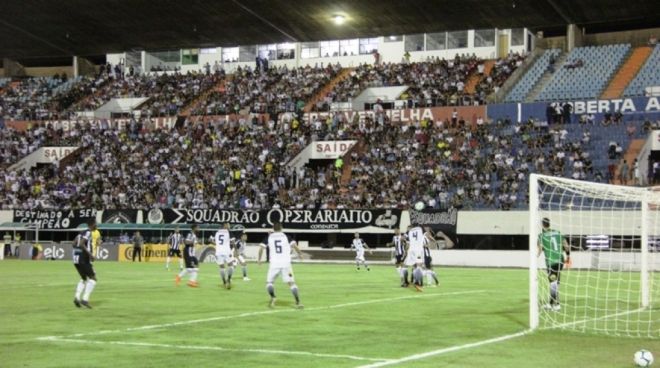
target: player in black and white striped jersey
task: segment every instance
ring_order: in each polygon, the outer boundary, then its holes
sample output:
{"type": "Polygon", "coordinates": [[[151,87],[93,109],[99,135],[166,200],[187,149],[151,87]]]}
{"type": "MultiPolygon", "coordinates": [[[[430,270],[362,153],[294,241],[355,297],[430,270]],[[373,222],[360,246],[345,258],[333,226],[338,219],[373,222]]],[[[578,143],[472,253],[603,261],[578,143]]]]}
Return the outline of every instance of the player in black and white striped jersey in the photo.
{"type": "Polygon", "coordinates": [[[179,269],[183,271],[183,261],[181,253],[181,247],[183,243],[183,238],[179,231],[179,227],[176,227],[173,233],[170,234],[167,239],[168,245],[168,254],[166,260],[166,269],[169,270],[169,266],[171,261],[171,257],[176,255],[179,259],[179,269]]]}
{"type": "Polygon", "coordinates": [[[242,269],[243,279],[245,281],[250,281],[250,279],[247,275],[247,264],[245,254],[247,243],[247,239],[248,237],[246,233],[242,233],[239,239],[234,241],[234,256],[236,260],[240,263],[242,269]]]}
{"type": "Polygon", "coordinates": [[[190,273],[190,277],[187,285],[191,287],[198,287],[197,276],[198,276],[199,264],[198,260],[195,254],[195,246],[198,242],[197,234],[199,229],[198,225],[194,224],[184,240],[184,255],[185,268],[176,276],[175,283],[178,287],[183,276],[190,273]]]}
{"type": "Polygon", "coordinates": [[[409,283],[408,282],[408,275],[407,268],[403,265],[406,257],[406,249],[407,241],[405,235],[401,233],[400,229],[396,229],[394,235],[392,239],[392,244],[394,248],[394,252],[395,265],[397,272],[400,277],[401,281],[401,287],[407,287],[409,283]]]}
{"type": "Polygon", "coordinates": [[[96,276],[92,264],[94,257],[92,234],[96,229],[96,221],[91,219],[88,223],[88,229],[76,236],[73,246],[73,263],[81,279],[78,282],[74,298],[74,305],[79,308],[82,306],[92,309],[89,303],[89,298],[97,282],[96,276]]]}

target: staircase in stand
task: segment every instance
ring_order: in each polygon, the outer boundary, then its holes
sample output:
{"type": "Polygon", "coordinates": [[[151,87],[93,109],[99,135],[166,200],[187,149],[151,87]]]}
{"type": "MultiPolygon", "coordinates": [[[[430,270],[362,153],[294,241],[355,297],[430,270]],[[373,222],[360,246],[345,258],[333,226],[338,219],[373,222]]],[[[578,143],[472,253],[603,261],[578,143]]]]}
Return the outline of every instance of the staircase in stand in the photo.
{"type": "MultiPolygon", "coordinates": [[[[482,76],[475,72],[468,79],[465,85],[465,92],[469,94],[474,94],[477,86],[480,81],[482,76]]],[[[484,71],[483,76],[488,76],[495,64],[496,60],[486,60],[484,63],[484,71]]]]}
{"type": "Polygon", "coordinates": [[[329,82],[322,88],[308,101],[303,110],[305,112],[310,112],[316,103],[324,99],[333,89],[336,85],[346,79],[355,68],[344,68],[329,82]]]}
{"type": "MultiPolygon", "coordinates": [[[[635,139],[630,141],[630,143],[623,157],[626,161],[629,167],[628,175],[634,175],[633,168],[633,163],[635,159],[638,156],[646,141],[645,139],[635,139]]],[[[619,162],[617,165],[615,178],[613,182],[615,184],[622,185],[619,179],[619,162]]],[[[633,180],[629,180],[627,185],[634,185],[635,178],[633,176],[633,180]]]]}
{"type": "Polygon", "coordinates": [[[224,79],[220,79],[214,86],[206,90],[194,99],[180,111],[179,116],[189,116],[193,109],[197,107],[202,101],[206,100],[211,93],[215,91],[221,92],[225,90],[224,86],[227,81],[231,79],[231,75],[227,75],[224,79]]]}
{"type": "Polygon", "coordinates": [[[652,48],[647,46],[636,47],[612,79],[607,87],[601,96],[601,99],[613,99],[621,97],[625,89],[634,78],[642,67],[652,52],[652,48]]]}
{"type": "MultiPolygon", "coordinates": [[[[526,97],[525,102],[534,102],[537,97],[539,96],[546,86],[551,80],[554,75],[550,70],[546,70],[542,76],[533,88],[526,97]]],[[[555,61],[554,66],[555,72],[562,68],[564,63],[568,56],[568,53],[562,53],[555,61]]]]}

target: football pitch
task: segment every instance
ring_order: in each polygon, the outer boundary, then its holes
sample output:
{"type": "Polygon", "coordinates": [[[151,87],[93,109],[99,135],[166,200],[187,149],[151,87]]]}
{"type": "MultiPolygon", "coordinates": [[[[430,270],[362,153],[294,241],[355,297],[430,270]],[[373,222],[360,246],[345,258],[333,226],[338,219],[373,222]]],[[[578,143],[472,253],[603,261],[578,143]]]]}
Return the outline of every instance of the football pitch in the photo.
{"type": "Polygon", "coordinates": [[[398,286],[398,277],[393,266],[373,266],[370,272],[356,270],[353,265],[293,264],[304,310],[296,310],[288,287],[279,281],[275,285],[279,304],[270,310],[264,281],[268,265],[249,264],[250,282],[236,276],[232,291],[221,288],[217,266],[208,263],[201,266],[198,290],[174,284],[175,271],[166,271],[163,264],[95,263],[99,283],[91,298],[92,310],[75,308],[72,301],[78,277],[71,263],[66,261],[40,262],[7,260],[0,262],[0,367],[216,367],[232,365],[240,367],[429,367],[633,367],[632,358],[635,351],[645,347],[660,357],[660,340],[611,337],[554,330],[528,332],[528,270],[439,268],[440,286],[419,292],[398,286]]]}

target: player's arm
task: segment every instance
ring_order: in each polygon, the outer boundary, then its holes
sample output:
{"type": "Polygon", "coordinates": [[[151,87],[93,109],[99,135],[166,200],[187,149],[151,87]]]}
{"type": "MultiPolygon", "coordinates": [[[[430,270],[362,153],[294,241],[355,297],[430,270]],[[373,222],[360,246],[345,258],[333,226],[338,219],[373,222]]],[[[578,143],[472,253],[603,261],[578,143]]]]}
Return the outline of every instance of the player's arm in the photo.
{"type": "Polygon", "coordinates": [[[443,238],[443,239],[445,243],[445,249],[452,248],[453,248],[455,244],[454,243],[451,239],[450,237],[449,237],[441,231],[438,231],[436,235],[443,238]]]}
{"type": "MultiPolygon", "coordinates": [[[[95,258],[91,252],[84,246],[79,247],[89,256],[91,260],[94,260],[95,258]]],[[[82,236],[81,235],[81,239],[84,241],[89,241],[89,238],[82,236]]],[[[91,233],[90,236],[91,238],[91,233]]],[[[92,245],[93,247],[93,244],[92,245]]]]}
{"type": "Polygon", "coordinates": [[[542,251],[542,245],[540,240],[538,240],[537,245],[537,257],[539,257],[541,255],[542,251]]]}
{"type": "Polygon", "coordinates": [[[259,247],[259,250],[257,260],[257,264],[259,265],[261,264],[261,260],[263,252],[266,246],[265,244],[261,243],[259,247]]]}
{"type": "Polygon", "coordinates": [[[570,256],[571,248],[567,241],[565,237],[562,237],[562,241],[563,249],[566,255],[565,262],[569,267],[571,264],[571,260],[570,256]]]}
{"type": "Polygon", "coordinates": [[[303,254],[300,250],[297,244],[297,242],[293,241],[290,243],[292,248],[296,253],[298,256],[299,260],[302,260],[303,258],[303,254]]]}

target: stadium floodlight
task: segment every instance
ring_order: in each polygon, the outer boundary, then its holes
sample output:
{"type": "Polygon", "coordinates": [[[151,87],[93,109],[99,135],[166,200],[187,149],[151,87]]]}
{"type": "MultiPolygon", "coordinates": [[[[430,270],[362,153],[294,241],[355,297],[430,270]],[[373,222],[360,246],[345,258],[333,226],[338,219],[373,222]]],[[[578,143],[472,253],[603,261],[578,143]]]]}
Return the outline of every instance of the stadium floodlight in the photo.
{"type": "Polygon", "coordinates": [[[530,178],[529,243],[530,257],[529,282],[530,308],[530,328],[552,328],[620,336],[660,338],[660,280],[656,275],[660,268],[660,259],[655,251],[655,243],[660,235],[660,188],[648,188],[619,186],[532,174],[530,178]],[[550,228],[559,232],[570,246],[572,265],[561,272],[558,282],[559,308],[552,308],[551,288],[556,288],[558,284],[552,285],[543,254],[537,258],[537,246],[541,230],[541,220],[548,217],[550,228]]]}
{"type": "Polygon", "coordinates": [[[345,21],[345,16],[344,16],[340,14],[336,14],[333,16],[333,20],[336,25],[342,25],[345,21]]]}

